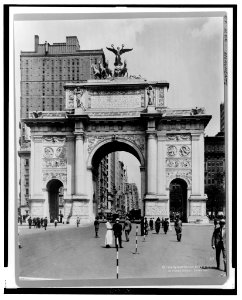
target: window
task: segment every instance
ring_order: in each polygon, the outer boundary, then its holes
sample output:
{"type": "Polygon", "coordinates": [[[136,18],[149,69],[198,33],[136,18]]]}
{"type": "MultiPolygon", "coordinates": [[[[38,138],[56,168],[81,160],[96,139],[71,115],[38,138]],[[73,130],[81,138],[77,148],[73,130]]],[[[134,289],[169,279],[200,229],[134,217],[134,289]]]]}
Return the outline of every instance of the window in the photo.
{"type": "Polygon", "coordinates": [[[29,195],[29,190],[30,189],[26,188],[26,195],[29,195]]]}
{"type": "Polygon", "coordinates": [[[26,159],[25,162],[25,166],[29,166],[29,159],[26,159]]]}

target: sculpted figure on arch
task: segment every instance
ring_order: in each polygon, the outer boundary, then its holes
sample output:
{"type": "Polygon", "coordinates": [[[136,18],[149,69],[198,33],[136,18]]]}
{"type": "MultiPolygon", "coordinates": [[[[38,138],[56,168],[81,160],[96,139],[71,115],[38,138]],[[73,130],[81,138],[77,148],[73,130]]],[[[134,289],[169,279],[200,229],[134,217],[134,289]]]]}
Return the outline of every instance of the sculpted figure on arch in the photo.
{"type": "Polygon", "coordinates": [[[113,44],[112,43],[111,48],[107,47],[106,47],[107,49],[115,54],[115,61],[114,65],[117,66],[121,66],[123,64],[121,60],[121,55],[126,52],[132,51],[133,49],[134,48],[128,49],[124,49],[124,44],[122,44],[122,48],[120,50],[120,47],[117,47],[117,49],[115,49],[113,44]]]}

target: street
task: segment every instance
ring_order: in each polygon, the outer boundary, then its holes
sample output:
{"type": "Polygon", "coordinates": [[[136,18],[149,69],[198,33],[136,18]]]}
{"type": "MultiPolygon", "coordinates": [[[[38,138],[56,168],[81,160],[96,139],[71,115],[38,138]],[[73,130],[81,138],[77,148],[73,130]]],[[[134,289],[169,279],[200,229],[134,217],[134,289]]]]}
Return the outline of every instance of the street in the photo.
{"type": "MultiPolygon", "coordinates": [[[[99,232],[100,238],[95,238],[94,226],[82,227],[77,228],[71,225],[58,225],[56,229],[53,225],[48,227],[46,231],[43,228],[39,229],[33,228],[29,229],[28,226],[19,226],[19,231],[22,248],[18,249],[19,253],[19,274],[20,278],[30,278],[41,279],[45,278],[58,279],[116,279],[116,249],[113,244],[111,249],[105,248],[104,244],[106,229],[105,224],[101,222],[99,232]]],[[[184,224],[183,228],[182,241],[177,243],[174,228],[165,235],[162,228],[159,234],[149,231],[149,235],[145,239],[140,236],[140,229],[138,232],[138,254],[135,254],[135,238],[136,224],[133,224],[129,242],[124,241],[124,233],[123,236],[123,248],[119,250],[119,278],[156,278],[179,277],[214,277],[225,276],[224,272],[216,269],[215,252],[211,247],[211,238],[213,230],[213,225],[196,225],[184,224]]]]}

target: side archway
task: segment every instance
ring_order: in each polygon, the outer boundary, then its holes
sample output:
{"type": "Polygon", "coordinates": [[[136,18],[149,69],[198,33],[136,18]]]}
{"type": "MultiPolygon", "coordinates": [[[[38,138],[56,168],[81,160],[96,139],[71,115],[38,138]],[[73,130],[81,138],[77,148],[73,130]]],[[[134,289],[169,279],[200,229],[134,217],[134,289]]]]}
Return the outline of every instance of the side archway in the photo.
{"type": "Polygon", "coordinates": [[[59,207],[61,199],[63,192],[63,184],[60,180],[56,179],[52,179],[47,183],[46,187],[48,194],[48,201],[49,213],[49,217],[50,221],[54,220],[55,218],[58,219],[59,215],[59,207]]]}
{"type": "Polygon", "coordinates": [[[187,183],[184,179],[178,178],[171,180],[169,187],[170,210],[170,214],[172,217],[176,214],[179,214],[183,222],[187,222],[187,191],[188,187],[187,183]]]}

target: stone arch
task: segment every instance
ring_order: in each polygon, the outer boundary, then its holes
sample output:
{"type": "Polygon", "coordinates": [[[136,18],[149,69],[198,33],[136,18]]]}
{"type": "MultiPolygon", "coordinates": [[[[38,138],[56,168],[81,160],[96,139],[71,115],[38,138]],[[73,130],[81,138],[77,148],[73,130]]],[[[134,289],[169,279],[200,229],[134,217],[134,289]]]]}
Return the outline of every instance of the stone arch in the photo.
{"type": "Polygon", "coordinates": [[[64,185],[62,181],[56,178],[53,178],[48,181],[46,185],[46,189],[48,194],[48,202],[49,214],[49,218],[50,220],[56,218],[58,219],[59,215],[59,191],[62,186],[64,189],[64,185]]]}
{"type": "Polygon", "coordinates": [[[94,147],[89,155],[87,162],[87,168],[92,168],[93,162],[94,157],[100,155],[103,157],[108,154],[115,151],[124,151],[128,152],[132,154],[138,159],[140,163],[143,168],[145,167],[145,159],[143,154],[139,147],[133,142],[124,138],[116,137],[109,137],[105,138],[94,147]],[[108,145],[112,147],[107,147],[108,145]]]}
{"type": "Polygon", "coordinates": [[[179,213],[183,221],[187,221],[188,193],[188,185],[185,179],[183,178],[174,178],[174,179],[170,181],[169,188],[170,211],[170,213],[179,213]]]}

